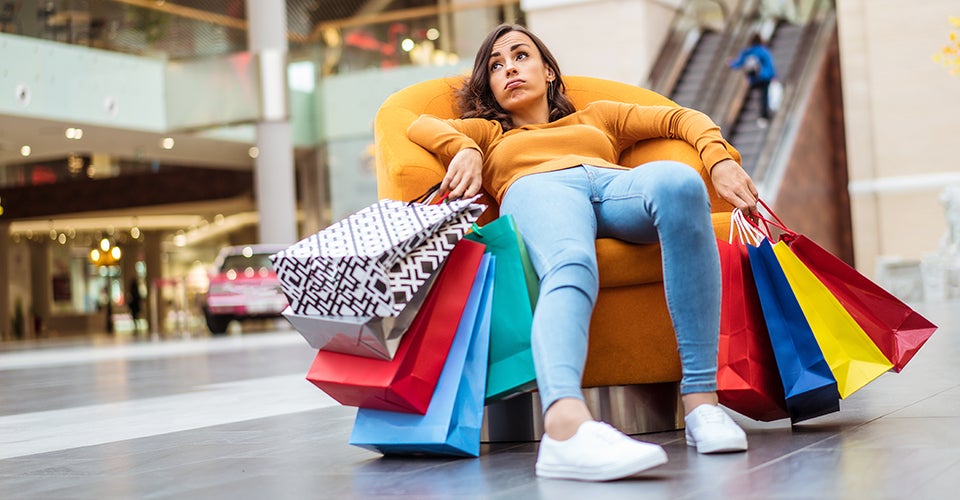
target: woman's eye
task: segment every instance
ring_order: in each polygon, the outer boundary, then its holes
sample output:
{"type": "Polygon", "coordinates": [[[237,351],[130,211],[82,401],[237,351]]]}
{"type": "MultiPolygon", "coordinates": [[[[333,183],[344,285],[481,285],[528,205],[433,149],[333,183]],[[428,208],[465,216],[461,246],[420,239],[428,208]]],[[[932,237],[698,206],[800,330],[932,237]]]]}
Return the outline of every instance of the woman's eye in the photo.
{"type": "Polygon", "coordinates": [[[516,58],[519,60],[525,59],[525,58],[529,56],[526,53],[522,52],[518,54],[516,58]]]}
{"type": "Polygon", "coordinates": [[[502,67],[502,64],[498,62],[497,62],[490,64],[490,70],[493,71],[494,71],[502,67]]]}

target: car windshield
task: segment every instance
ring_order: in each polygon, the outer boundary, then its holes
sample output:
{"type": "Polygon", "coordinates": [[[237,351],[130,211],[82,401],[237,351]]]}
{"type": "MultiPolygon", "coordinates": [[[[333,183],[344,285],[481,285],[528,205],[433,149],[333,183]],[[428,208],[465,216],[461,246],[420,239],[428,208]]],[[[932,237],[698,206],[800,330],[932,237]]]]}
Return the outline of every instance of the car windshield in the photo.
{"type": "Polygon", "coordinates": [[[239,254],[234,255],[230,255],[225,258],[220,270],[221,273],[226,273],[232,271],[242,275],[247,269],[251,269],[259,275],[266,271],[273,271],[272,264],[269,259],[269,254],[254,254],[249,257],[239,254]]]}

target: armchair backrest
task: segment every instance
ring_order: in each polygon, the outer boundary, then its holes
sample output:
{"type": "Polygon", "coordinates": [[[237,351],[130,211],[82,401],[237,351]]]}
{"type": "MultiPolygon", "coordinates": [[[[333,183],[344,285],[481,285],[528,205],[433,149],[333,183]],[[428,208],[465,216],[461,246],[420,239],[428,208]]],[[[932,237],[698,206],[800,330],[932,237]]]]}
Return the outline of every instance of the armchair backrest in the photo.
{"type": "MultiPolygon", "coordinates": [[[[421,82],[402,89],[387,98],[377,113],[374,124],[378,193],[379,197],[401,200],[412,200],[443,179],[445,167],[430,153],[407,139],[406,130],[416,117],[422,114],[430,114],[443,118],[457,118],[455,90],[462,84],[463,77],[448,77],[421,82]]],[[[609,80],[580,76],[565,76],[566,93],[578,109],[595,100],[610,100],[648,105],[677,106],[673,101],[648,89],[609,80]]],[[[630,167],[656,160],[676,160],[687,164],[701,172],[709,191],[714,212],[730,211],[733,207],[717,196],[695,148],[680,140],[654,139],[641,141],[623,153],[618,163],[630,167]]],[[[486,194],[482,202],[496,208],[496,202],[486,194]]]]}

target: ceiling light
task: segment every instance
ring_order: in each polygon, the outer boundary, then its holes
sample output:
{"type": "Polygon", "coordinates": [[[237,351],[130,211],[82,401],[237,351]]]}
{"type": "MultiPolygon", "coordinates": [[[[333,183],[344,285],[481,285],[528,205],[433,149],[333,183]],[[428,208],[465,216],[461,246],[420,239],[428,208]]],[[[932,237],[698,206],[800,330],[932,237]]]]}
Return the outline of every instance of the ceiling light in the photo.
{"type": "Polygon", "coordinates": [[[248,148],[248,153],[249,157],[254,159],[258,158],[259,154],[259,148],[255,146],[248,148]]]}
{"type": "Polygon", "coordinates": [[[174,139],[170,137],[167,137],[162,139],[161,143],[161,147],[166,150],[170,150],[174,147],[175,143],[174,139]]]}
{"type": "Polygon", "coordinates": [[[404,38],[401,43],[401,47],[403,51],[408,52],[410,52],[415,46],[415,44],[413,40],[409,38],[404,38]]]}
{"type": "Polygon", "coordinates": [[[71,127],[66,129],[65,134],[65,138],[73,140],[78,140],[82,138],[83,134],[83,129],[71,127]]]}
{"type": "Polygon", "coordinates": [[[434,28],[431,28],[427,30],[426,35],[427,39],[432,40],[434,41],[438,39],[440,35],[438,29],[434,28]]]}
{"type": "Polygon", "coordinates": [[[32,148],[29,145],[25,145],[21,147],[20,152],[21,156],[26,157],[30,156],[32,152],[32,148]]]}

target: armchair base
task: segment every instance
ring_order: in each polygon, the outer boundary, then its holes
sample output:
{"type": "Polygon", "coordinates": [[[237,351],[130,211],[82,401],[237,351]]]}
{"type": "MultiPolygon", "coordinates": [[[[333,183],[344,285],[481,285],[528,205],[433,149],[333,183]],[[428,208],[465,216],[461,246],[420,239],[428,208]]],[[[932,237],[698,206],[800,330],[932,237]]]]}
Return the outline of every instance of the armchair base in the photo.
{"type": "MultiPolygon", "coordinates": [[[[594,417],[608,423],[627,434],[642,434],[677,430],[684,427],[683,410],[679,393],[679,383],[674,382],[584,388],[583,392],[587,405],[594,417]]],[[[543,433],[543,419],[538,393],[534,391],[491,404],[486,407],[480,441],[487,442],[515,442],[538,441],[543,433]]]]}

